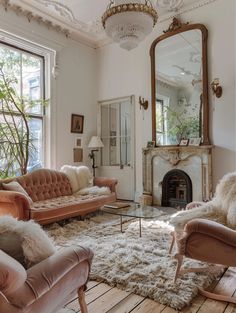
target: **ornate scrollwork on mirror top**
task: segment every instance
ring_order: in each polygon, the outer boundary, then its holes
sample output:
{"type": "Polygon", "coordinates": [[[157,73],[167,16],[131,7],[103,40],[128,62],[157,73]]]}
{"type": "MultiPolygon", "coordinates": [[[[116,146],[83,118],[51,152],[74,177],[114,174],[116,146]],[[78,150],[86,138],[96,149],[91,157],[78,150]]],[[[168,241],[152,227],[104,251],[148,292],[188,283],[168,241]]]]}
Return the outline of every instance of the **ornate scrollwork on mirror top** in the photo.
{"type": "MultiPolygon", "coordinates": [[[[160,42],[173,36],[181,33],[193,30],[199,30],[201,34],[201,52],[202,54],[200,60],[202,61],[201,66],[201,78],[200,80],[202,84],[201,88],[200,103],[201,110],[199,116],[199,137],[201,137],[201,145],[210,145],[209,134],[209,124],[208,91],[208,76],[207,53],[207,42],[208,32],[206,27],[202,24],[195,24],[183,23],[175,17],[167,30],[163,31],[164,34],[155,39],[152,44],[150,49],[151,63],[151,70],[152,92],[152,139],[158,146],[156,135],[156,110],[157,82],[156,71],[157,73],[156,64],[156,60],[155,55],[157,50],[156,47],[160,42]]],[[[187,70],[183,67],[174,65],[178,68],[187,73],[187,70]]],[[[198,81],[193,78],[192,83],[198,81]]]]}

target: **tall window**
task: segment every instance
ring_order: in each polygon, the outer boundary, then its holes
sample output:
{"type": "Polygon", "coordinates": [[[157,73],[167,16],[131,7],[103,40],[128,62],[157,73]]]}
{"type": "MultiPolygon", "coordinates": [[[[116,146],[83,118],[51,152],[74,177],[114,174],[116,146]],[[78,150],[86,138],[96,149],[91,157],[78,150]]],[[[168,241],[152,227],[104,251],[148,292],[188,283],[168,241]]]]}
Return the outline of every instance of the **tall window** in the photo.
{"type": "MultiPolygon", "coordinates": [[[[44,150],[43,134],[44,124],[44,107],[42,104],[42,100],[44,97],[44,58],[29,52],[1,43],[0,46],[0,82],[2,90],[4,90],[4,80],[6,79],[11,81],[10,85],[13,91],[22,101],[22,102],[27,101],[26,111],[30,134],[30,140],[29,159],[27,171],[42,167],[43,166],[44,150]]],[[[0,107],[0,132],[8,131],[10,127],[14,125],[19,129],[25,127],[20,114],[10,99],[7,100],[1,97],[1,89],[0,92],[0,98],[1,102],[0,107]]],[[[4,162],[12,162],[12,164],[9,175],[17,175],[21,174],[14,159],[6,161],[6,156],[7,151],[3,151],[3,144],[0,153],[0,168],[4,166],[4,162]]],[[[7,137],[5,132],[5,136],[0,137],[0,138],[8,138],[9,141],[14,140],[12,136],[7,137]]],[[[19,155],[15,155],[15,159],[20,156],[19,155]]]]}

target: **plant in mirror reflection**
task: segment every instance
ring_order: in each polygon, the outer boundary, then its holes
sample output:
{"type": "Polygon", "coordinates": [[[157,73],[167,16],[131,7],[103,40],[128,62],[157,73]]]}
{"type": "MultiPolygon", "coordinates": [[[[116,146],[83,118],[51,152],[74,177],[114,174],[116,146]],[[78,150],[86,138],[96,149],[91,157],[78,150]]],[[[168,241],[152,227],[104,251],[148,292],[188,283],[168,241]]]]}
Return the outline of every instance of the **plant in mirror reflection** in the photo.
{"type": "Polygon", "coordinates": [[[178,107],[178,110],[169,106],[165,106],[161,115],[157,110],[156,115],[156,125],[157,130],[162,128],[164,132],[157,131],[157,138],[160,144],[178,144],[181,139],[185,139],[197,137],[200,137],[200,122],[198,109],[199,105],[195,104],[196,105],[188,105],[189,109],[186,105],[182,107],[178,107]],[[164,137],[166,138],[166,142],[164,142],[164,137]]]}

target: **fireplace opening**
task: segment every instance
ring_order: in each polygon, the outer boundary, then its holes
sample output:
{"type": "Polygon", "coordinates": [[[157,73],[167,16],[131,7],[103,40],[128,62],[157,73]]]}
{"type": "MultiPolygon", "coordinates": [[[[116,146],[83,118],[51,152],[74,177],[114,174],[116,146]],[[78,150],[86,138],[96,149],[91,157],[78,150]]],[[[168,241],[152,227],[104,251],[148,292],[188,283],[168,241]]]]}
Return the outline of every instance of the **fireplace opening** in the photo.
{"type": "Polygon", "coordinates": [[[162,206],[167,207],[173,207],[177,209],[183,209],[188,203],[192,201],[192,183],[190,178],[184,171],[175,169],[168,172],[164,177],[162,184],[162,206]]]}

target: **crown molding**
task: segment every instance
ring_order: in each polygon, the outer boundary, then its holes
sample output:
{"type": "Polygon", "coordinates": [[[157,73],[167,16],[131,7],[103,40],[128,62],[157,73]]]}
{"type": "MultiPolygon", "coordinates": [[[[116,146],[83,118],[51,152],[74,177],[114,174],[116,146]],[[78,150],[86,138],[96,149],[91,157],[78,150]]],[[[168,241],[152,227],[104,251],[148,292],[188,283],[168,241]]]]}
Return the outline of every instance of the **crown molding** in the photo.
{"type": "MultiPolygon", "coordinates": [[[[71,9],[66,5],[60,3],[56,0],[40,0],[34,1],[20,0],[0,0],[0,4],[6,11],[9,10],[13,11],[18,15],[24,16],[30,22],[35,22],[43,25],[74,40],[93,48],[101,48],[112,42],[106,37],[100,18],[96,19],[95,21],[91,21],[87,23],[80,21],[76,18],[71,9]],[[45,9],[46,8],[53,8],[53,10],[45,9]]],[[[218,1],[219,0],[202,0],[200,1],[196,1],[188,5],[181,5],[176,11],[176,8],[164,14],[159,16],[157,24],[163,23],[177,15],[187,13],[189,12],[218,1]]]]}
{"type": "Polygon", "coordinates": [[[183,6],[179,9],[171,12],[169,12],[161,16],[159,16],[159,21],[157,22],[161,23],[173,18],[174,17],[177,15],[184,14],[200,8],[206,6],[210,4],[219,1],[217,0],[203,0],[199,1],[192,3],[188,5],[183,6]]]}

